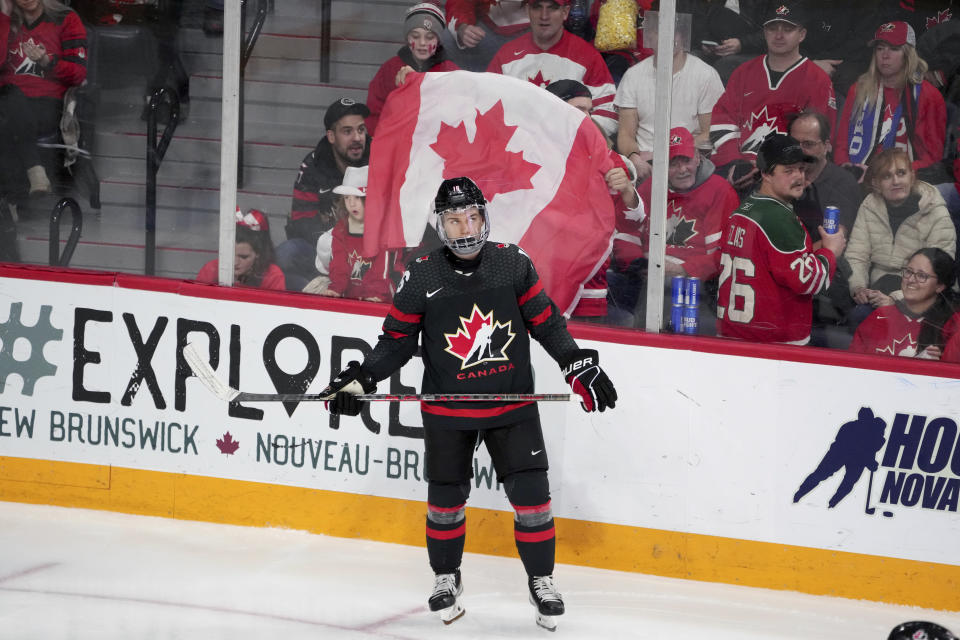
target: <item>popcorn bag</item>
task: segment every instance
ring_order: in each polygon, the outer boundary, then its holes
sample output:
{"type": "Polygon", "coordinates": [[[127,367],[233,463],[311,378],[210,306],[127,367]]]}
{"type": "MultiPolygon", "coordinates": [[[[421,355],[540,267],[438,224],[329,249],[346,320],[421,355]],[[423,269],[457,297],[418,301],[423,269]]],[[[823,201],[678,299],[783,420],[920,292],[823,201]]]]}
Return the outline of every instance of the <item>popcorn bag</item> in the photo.
{"type": "Polygon", "coordinates": [[[635,0],[606,0],[600,8],[594,44],[597,50],[602,51],[629,50],[637,47],[637,22],[638,8],[635,0]]]}

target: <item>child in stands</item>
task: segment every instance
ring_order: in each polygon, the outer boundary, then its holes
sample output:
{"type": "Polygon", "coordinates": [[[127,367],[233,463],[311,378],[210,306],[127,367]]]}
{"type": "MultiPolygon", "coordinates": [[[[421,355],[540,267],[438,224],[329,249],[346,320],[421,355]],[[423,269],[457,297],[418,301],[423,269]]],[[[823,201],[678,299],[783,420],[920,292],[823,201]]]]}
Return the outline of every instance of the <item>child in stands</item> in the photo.
{"type": "Polygon", "coordinates": [[[372,258],[365,258],[363,254],[363,238],[368,166],[358,167],[347,167],[342,184],[334,188],[334,193],[341,195],[337,205],[340,219],[333,229],[331,235],[329,271],[329,285],[319,294],[327,296],[355,298],[376,302],[386,302],[392,300],[392,283],[390,279],[391,256],[389,251],[372,258]]]}

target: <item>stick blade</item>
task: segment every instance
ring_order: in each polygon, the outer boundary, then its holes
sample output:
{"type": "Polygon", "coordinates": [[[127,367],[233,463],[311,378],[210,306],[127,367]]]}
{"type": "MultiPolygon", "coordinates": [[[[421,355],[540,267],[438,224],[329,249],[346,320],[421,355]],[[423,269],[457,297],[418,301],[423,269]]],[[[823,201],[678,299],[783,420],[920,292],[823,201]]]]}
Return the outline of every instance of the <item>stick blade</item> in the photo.
{"type": "Polygon", "coordinates": [[[188,343],[183,350],[184,357],[195,375],[208,390],[221,400],[227,402],[233,401],[240,394],[239,390],[231,388],[220,380],[205,358],[201,354],[194,343],[188,343]]]}

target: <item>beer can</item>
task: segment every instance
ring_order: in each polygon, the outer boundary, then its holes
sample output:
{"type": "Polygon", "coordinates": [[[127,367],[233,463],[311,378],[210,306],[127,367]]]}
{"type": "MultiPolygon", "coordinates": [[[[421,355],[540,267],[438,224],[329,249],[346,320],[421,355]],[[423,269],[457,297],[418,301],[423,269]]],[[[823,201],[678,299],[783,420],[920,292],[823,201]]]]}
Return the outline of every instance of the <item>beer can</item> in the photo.
{"type": "Polygon", "coordinates": [[[674,333],[683,333],[683,313],[684,305],[680,304],[673,304],[671,308],[671,328],[674,333]]]}
{"type": "Polygon", "coordinates": [[[673,276],[671,283],[671,289],[672,305],[683,305],[685,302],[685,280],[683,276],[673,276]]]}
{"type": "Polygon", "coordinates": [[[693,306],[695,307],[699,305],[700,279],[696,277],[687,277],[685,285],[685,299],[684,304],[693,306]]]}
{"type": "Polygon", "coordinates": [[[828,206],[824,208],[823,227],[827,234],[835,234],[839,228],[839,208],[835,206],[828,206]]]}
{"type": "Polygon", "coordinates": [[[688,304],[682,306],[682,319],[683,333],[694,335],[698,333],[698,305],[692,305],[688,304]]]}

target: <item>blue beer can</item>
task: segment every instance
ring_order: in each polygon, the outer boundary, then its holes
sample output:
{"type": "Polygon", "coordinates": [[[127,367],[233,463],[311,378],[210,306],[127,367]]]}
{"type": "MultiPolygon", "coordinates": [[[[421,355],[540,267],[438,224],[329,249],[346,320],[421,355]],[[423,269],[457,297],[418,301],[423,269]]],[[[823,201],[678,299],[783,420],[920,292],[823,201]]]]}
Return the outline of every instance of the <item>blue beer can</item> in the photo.
{"type": "Polygon", "coordinates": [[[827,234],[835,234],[839,228],[839,208],[835,206],[827,206],[824,210],[823,227],[827,234]]]}
{"type": "Polygon", "coordinates": [[[685,300],[683,304],[696,307],[699,305],[700,279],[696,277],[687,277],[685,285],[685,300]]]}
{"type": "Polygon", "coordinates": [[[685,280],[683,276],[673,276],[671,283],[671,289],[672,305],[683,305],[685,302],[685,280]]]}
{"type": "Polygon", "coordinates": [[[696,335],[698,332],[698,305],[692,305],[688,304],[683,306],[682,311],[682,319],[683,333],[686,334],[696,335]]]}
{"type": "Polygon", "coordinates": [[[684,305],[680,304],[672,304],[671,311],[671,328],[674,333],[683,333],[684,328],[683,324],[684,318],[683,313],[684,305]]]}

